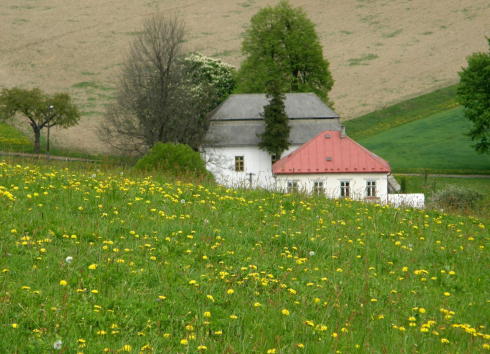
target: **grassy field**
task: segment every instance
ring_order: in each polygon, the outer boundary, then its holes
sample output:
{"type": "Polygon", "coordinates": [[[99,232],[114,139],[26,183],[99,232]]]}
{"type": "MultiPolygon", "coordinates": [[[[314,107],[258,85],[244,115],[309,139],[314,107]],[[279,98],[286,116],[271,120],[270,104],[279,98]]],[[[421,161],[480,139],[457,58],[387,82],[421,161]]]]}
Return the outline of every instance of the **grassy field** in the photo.
{"type": "Polygon", "coordinates": [[[462,134],[470,129],[471,124],[464,116],[463,107],[458,107],[432,116],[428,118],[409,123],[369,137],[356,140],[362,145],[388,161],[395,172],[416,172],[420,173],[425,169],[430,169],[429,173],[460,174],[490,174],[490,160],[489,155],[478,155],[472,147],[473,143],[469,137],[462,134]]]}
{"type": "Polygon", "coordinates": [[[435,114],[444,112],[454,107],[458,106],[456,93],[458,85],[454,85],[420,96],[407,100],[381,110],[373,112],[343,123],[349,136],[355,140],[361,140],[405,124],[411,122],[427,118],[435,114]]]}
{"type": "Polygon", "coordinates": [[[486,268],[490,261],[490,226],[477,218],[458,217],[431,211],[392,208],[343,200],[329,200],[261,191],[234,190],[195,182],[180,182],[160,176],[141,175],[131,171],[93,166],[54,164],[47,167],[0,161],[0,234],[1,303],[0,352],[35,353],[58,352],[81,353],[274,353],[428,353],[484,353],[490,349],[490,331],[488,323],[490,285],[486,268]]]}
{"type": "Polygon", "coordinates": [[[19,131],[13,127],[4,123],[0,122],[0,150],[5,151],[29,151],[33,149],[33,145],[26,136],[19,131]]]}

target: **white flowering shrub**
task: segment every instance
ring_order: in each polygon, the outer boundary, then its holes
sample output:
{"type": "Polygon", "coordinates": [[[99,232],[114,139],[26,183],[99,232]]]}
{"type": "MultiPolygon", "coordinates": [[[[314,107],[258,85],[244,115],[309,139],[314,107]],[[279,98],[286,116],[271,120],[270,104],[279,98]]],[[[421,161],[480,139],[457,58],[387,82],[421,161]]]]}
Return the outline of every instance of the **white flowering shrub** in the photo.
{"type": "Polygon", "coordinates": [[[228,64],[224,63],[220,60],[207,57],[199,53],[195,52],[185,59],[184,62],[187,67],[187,74],[190,79],[194,81],[193,90],[197,95],[201,94],[203,90],[211,88],[215,91],[216,99],[216,104],[218,104],[225,100],[232,92],[235,86],[235,68],[228,64]]]}

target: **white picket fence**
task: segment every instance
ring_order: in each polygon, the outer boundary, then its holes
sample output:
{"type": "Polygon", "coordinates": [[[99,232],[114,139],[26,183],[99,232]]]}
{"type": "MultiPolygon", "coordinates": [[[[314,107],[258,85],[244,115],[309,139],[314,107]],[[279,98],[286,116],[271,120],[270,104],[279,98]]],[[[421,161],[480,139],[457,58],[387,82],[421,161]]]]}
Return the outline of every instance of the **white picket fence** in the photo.
{"type": "Polygon", "coordinates": [[[425,208],[425,195],[422,193],[418,193],[414,194],[388,194],[388,203],[395,207],[411,207],[423,209],[425,208]]]}

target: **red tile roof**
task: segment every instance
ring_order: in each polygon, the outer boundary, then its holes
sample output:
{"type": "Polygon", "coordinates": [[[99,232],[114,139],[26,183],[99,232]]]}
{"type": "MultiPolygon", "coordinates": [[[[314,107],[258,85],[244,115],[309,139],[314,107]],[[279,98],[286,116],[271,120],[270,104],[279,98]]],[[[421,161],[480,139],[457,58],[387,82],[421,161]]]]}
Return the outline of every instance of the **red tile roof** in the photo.
{"type": "Polygon", "coordinates": [[[274,174],[314,174],[337,173],[389,173],[391,170],[389,163],[385,160],[377,156],[348,137],[340,138],[340,131],[324,131],[303,145],[293,152],[276,162],[272,168],[274,174]]]}

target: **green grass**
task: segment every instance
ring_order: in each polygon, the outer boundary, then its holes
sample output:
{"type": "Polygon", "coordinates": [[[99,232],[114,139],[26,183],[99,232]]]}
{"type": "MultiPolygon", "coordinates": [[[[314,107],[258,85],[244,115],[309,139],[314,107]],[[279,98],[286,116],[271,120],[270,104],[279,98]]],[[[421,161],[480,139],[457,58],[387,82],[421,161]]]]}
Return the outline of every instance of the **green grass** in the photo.
{"type": "Polygon", "coordinates": [[[29,140],[28,138],[15,128],[7,124],[0,122],[0,150],[7,151],[29,151],[33,148],[33,144],[29,140]]]}
{"type": "Polygon", "coordinates": [[[464,112],[462,106],[454,109],[439,113],[425,119],[416,121],[402,126],[396,127],[368,138],[358,139],[357,141],[368,149],[387,160],[395,172],[419,172],[426,168],[430,169],[430,173],[459,174],[490,174],[490,155],[478,155],[472,147],[473,143],[469,137],[463,135],[464,131],[469,131],[471,124],[464,116],[464,112]]]}
{"type": "Polygon", "coordinates": [[[112,170],[97,166],[53,164],[49,167],[24,164],[10,160],[0,164],[0,253],[1,300],[0,352],[5,353],[49,353],[53,352],[80,353],[164,353],[326,353],[387,353],[483,353],[490,342],[488,323],[490,285],[486,267],[490,262],[490,226],[475,218],[458,217],[425,210],[403,210],[348,201],[279,194],[258,190],[235,190],[208,184],[181,182],[157,175],[150,176],[126,170],[112,170]]]}
{"type": "Polygon", "coordinates": [[[456,93],[457,85],[453,85],[400,103],[365,115],[348,121],[344,122],[348,136],[356,140],[368,137],[404,124],[429,117],[437,113],[442,112],[457,106],[456,93]]]}
{"type": "Polygon", "coordinates": [[[349,59],[348,61],[350,66],[363,65],[369,65],[368,62],[369,61],[374,60],[378,58],[378,55],[374,54],[368,54],[364,55],[359,58],[349,59]]]}

